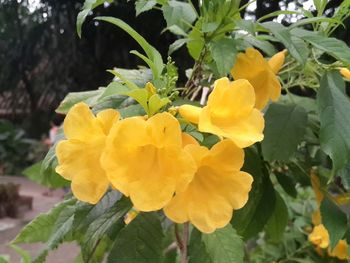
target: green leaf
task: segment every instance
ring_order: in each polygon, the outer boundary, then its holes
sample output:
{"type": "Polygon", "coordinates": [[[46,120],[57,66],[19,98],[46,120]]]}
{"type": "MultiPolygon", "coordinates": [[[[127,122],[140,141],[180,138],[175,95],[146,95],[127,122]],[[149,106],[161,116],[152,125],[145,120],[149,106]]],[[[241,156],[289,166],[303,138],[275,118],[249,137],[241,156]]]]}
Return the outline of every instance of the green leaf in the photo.
{"type": "Polygon", "coordinates": [[[133,51],[130,51],[130,53],[135,55],[140,58],[148,65],[152,72],[157,72],[157,68],[155,64],[148,58],[142,54],[135,50],[131,50],[133,51]]]}
{"type": "Polygon", "coordinates": [[[119,109],[119,111],[122,117],[125,118],[135,116],[142,116],[146,114],[144,110],[141,105],[137,104],[133,104],[135,105],[130,105],[121,109],[119,109]]]}
{"type": "Polygon", "coordinates": [[[83,240],[82,252],[83,258],[86,261],[91,256],[94,251],[95,246],[99,243],[106,234],[108,232],[113,228],[113,240],[117,234],[123,228],[124,224],[124,215],[132,208],[132,204],[128,198],[122,198],[112,206],[107,209],[106,208],[97,219],[91,222],[91,223],[85,232],[83,240]]]}
{"type": "Polygon", "coordinates": [[[191,231],[191,233],[189,247],[189,263],[213,263],[213,262],[210,258],[208,253],[207,253],[205,245],[203,241],[202,240],[202,233],[195,228],[191,231]]]}
{"type": "Polygon", "coordinates": [[[75,203],[77,199],[70,199],[62,202],[53,207],[49,212],[44,214],[40,214],[28,224],[24,227],[14,240],[10,243],[16,244],[21,243],[29,243],[44,242],[48,241],[54,229],[55,223],[57,219],[60,214],[66,207],[75,203]]]}
{"type": "Polygon", "coordinates": [[[188,36],[187,47],[190,54],[195,60],[198,60],[199,58],[205,43],[203,35],[201,31],[200,30],[202,24],[201,20],[198,20],[195,25],[195,26],[189,34],[188,36]]]}
{"type": "Polygon", "coordinates": [[[288,50],[291,55],[302,65],[304,65],[308,56],[308,49],[305,43],[301,40],[292,36],[289,30],[289,29],[278,23],[274,22],[267,22],[260,25],[264,26],[263,27],[268,29],[277,39],[281,41],[288,50]]]}
{"type": "Polygon", "coordinates": [[[295,23],[294,23],[289,27],[290,29],[303,26],[304,25],[312,23],[318,23],[322,22],[329,23],[336,25],[338,25],[340,24],[344,26],[342,22],[339,20],[333,18],[321,16],[317,17],[305,18],[300,20],[295,23]]]}
{"type": "Polygon", "coordinates": [[[64,241],[68,234],[72,231],[73,227],[74,218],[75,210],[75,204],[73,204],[65,207],[62,211],[58,216],[54,226],[54,228],[50,237],[48,241],[47,242],[47,248],[50,250],[57,248],[59,244],[60,244],[64,241]]]}
{"type": "Polygon", "coordinates": [[[47,240],[46,246],[34,260],[33,263],[41,263],[46,261],[46,258],[49,252],[50,251],[57,248],[58,246],[66,240],[69,235],[71,236],[74,228],[74,218],[75,208],[76,210],[75,204],[73,204],[65,207],[62,211],[58,216],[51,234],[48,241],[47,240]]]}
{"type": "Polygon", "coordinates": [[[339,176],[341,178],[341,182],[345,189],[350,190],[350,163],[349,163],[343,167],[339,171],[338,169],[337,176],[339,176]]]}
{"type": "Polygon", "coordinates": [[[58,142],[64,138],[63,128],[60,128],[56,136],[56,141],[54,145],[50,148],[44,159],[40,162],[30,167],[23,171],[23,174],[29,177],[33,181],[45,186],[53,188],[59,188],[70,185],[70,182],[66,180],[58,174],[56,173],[55,169],[57,165],[57,159],[55,153],[56,146],[58,142]],[[41,167],[39,166],[41,162],[41,167]]]}
{"type": "Polygon", "coordinates": [[[207,251],[212,261],[216,263],[243,263],[244,251],[244,244],[240,236],[238,236],[236,232],[231,225],[227,225],[226,227],[218,229],[214,232],[210,234],[202,234],[202,239],[205,245],[207,251]]]}
{"type": "Polygon", "coordinates": [[[298,15],[302,15],[302,13],[298,11],[282,10],[278,10],[280,11],[276,11],[269,13],[268,14],[263,16],[259,18],[257,22],[260,22],[265,20],[269,18],[276,17],[280,15],[294,15],[292,14],[298,15]]]}
{"type": "Polygon", "coordinates": [[[124,30],[126,32],[140,45],[145,52],[148,58],[153,62],[155,66],[152,70],[153,76],[154,79],[158,79],[160,76],[164,67],[163,61],[160,53],[152,46],[139,34],[132,28],[127,24],[121,20],[117,18],[111,17],[104,17],[100,16],[102,17],[97,17],[95,18],[96,20],[105,21],[113,24],[124,30]]]}
{"type": "MultiPolygon", "coordinates": [[[[31,262],[31,258],[29,252],[25,250],[20,247],[13,244],[10,244],[9,247],[16,251],[16,253],[20,255],[21,257],[21,263],[29,263],[31,262]]],[[[0,262],[1,263],[1,259],[0,262]]]]}
{"type": "Polygon", "coordinates": [[[280,241],[283,237],[284,232],[288,222],[288,209],[283,199],[277,191],[275,191],[276,199],[276,201],[274,211],[272,215],[268,221],[265,228],[268,235],[274,242],[276,242],[280,241]]]}
{"type": "Polygon", "coordinates": [[[236,42],[234,39],[228,38],[222,38],[221,40],[215,41],[211,43],[211,48],[213,60],[215,61],[220,77],[226,76],[230,71],[234,64],[236,55],[237,53],[236,46],[236,42]]]}
{"type": "MultiPolygon", "coordinates": [[[[243,30],[244,31],[248,32],[250,35],[251,36],[256,34],[256,24],[251,20],[239,19],[241,20],[234,21],[236,22],[235,25],[236,27],[243,30]]],[[[243,35],[246,36],[246,34],[243,35]]]]}
{"type": "Polygon", "coordinates": [[[122,263],[138,262],[139,263],[162,263],[163,243],[163,233],[161,223],[156,213],[139,213],[136,218],[129,223],[125,228],[121,230],[116,239],[107,261],[109,263],[115,262],[122,263]]]}
{"type": "Polygon", "coordinates": [[[260,40],[259,38],[254,36],[248,35],[249,36],[244,36],[244,40],[255,47],[260,49],[264,52],[269,56],[272,56],[278,52],[276,48],[269,42],[264,40],[260,40]]]}
{"type": "Polygon", "coordinates": [[[315,4],[316,9],[318,12],[318,14],[323,14],[325,8],[327,4],[327,1],[325,0],[313,0],[314,6],[315,4]]]}
{"type": "Polygon", "coordinates": [[[67,114],[70,108],[76,104],[80,102],[84,102],[89,105],[91,105],[95,104],[100,96],[104,91],[103,89],[99,89],[99,90],[88,91],[80,92],[72,92],[68,94],[60,104],[56,110],[57,113],[66,114],[67,114]]]}
{"type": "Polygon", "coordinates": [[[323,36],[316,32],[309,31],[297,28],[297,29],[290,30],[292,34],[299,37],[312,45],[317,48],[329,54],[334,57],[338,60],[344,62],[350,68],[350,48],[346,44],[346,43],[341,40],[334,38],[323,36]]]}
{"type": "Polygon", "coordinates": [[[169,47],[168,55],[170,55],[174,52],[180,48],[185,44],[186,44],[188,40],[187,38],[182,38],[184,39],[178,39],[173,42],[169,47]]]}
{"type": "Polygon", "coordinates": [[[157,4],[157,1],[153,0],[138,0],[135,2],[136,16],[137,16],[142,13],[151,9],[157,4]]]}
{"type": "Polygon", "coordinates": [[[168,29],[175,25],[184,31],[187,31],[190,25],[196,20],[197,16],[197,14],[192,5],[188,3],[174,0],[171,0],[166,3],[168,4],[163,5],[162,9],[164,18],[166,20],[168,29]]]}
{"type": "Polygon", "coordinates": [[[49,252],[47,249],[44,249],[31,263],[44,263],[46,260],[46,258],[49,252]]]}
{"type": "Polygon", "coordinates": [[[84,22],[89,13],[95,8],[101,5],[106,2],[109,3],[113,2],[113,0],[85,0],[82,10],[79,13],[77,17],[76,28],[79,38],[81,38],[81,31],[82,25],[84,22]]]}
{"type": "Polygon", "coordinates": [[[232,226],[236,229],[237,233],[242,236],[246,240],[254,236],[258,233],[263,230],[264,227],[274,210],[275,202],[275,191],[271,182],[267,174],[263,170],[262,164],[259,155],[252,149],[245,149],[245,162],[242,170],[247,172],[253,176],[254,180],[252,185],[252,189],[249,193],[249,198],[247,204],[242,208],[236,211],[235,212],[231,221],[232,226]]]}
{"type": "Polygon", "coordinates": [[[46,186],[56,189],[56,188],[60,188],[71,185],[70,184],[70,182],[66,180],[61,176],[55,172],[55,168],[52,166],[50,166],[46,169],[42,169],[42,161],[39,162],[25,169],[22,173],[31,180],[40,184],[46,186]]]}
{"type": "MultiPolygon", "coordinates": [[[[146,83],[151,81],[152,79],[152,72],[151,70],[147,68],[135,69],[128,69],[118,68],[114,68],[115,72],[116,71],[126,79],[137,85],[139,87],[143,87],[147,84],[146,83]]],[[[123,82],[119,79],[115,80],[121,82],[123,82]]]]}
{"type": "Polygon", "coordinates": [[[282,95],[279,100],[279,102],[286,104],[290,104],[291,101],[296,104],[303,107],[309,114],[309,112],[313,113],[317,113],[317,106],[315,98],[306,97],[295,95],[290,93],[286,95],[282,95]]]}
{"type": "Polygon", "coordinates": [[[213,32],[218,28],[220,24],[216,22],[204,22],[202,26],[202,32],[204,33],[208,33],[213,32]]]}
{"type": "Polygon", "coordinates": [[[185,37],[189,36],[188,35],[185,31],[178,26],[177,25],[173,25],[169,27],[166,27],[162,32],[162,33],[166,31],[167,30],[173,33],[173,34],[185,37]]]}
{"type": "Polygon", "coordinates": [[[122,95],[129,91],[129,89],[124,85],[118,82],[114,81],[108,85],[104,91],[100,96],[98,99],[98,102],[100,102],[104,101],[112,96],[122,95]]]}
{"type": "Polygon", "coordinates": [[[111,69],[113,70],[108,70],[106,71],[114,75],[117,80],[124,84],[131,90],[136,90],[140,88],[134,83],[121,74],[115,69],[111,69]]]}
{"type": "Polygon", "coordinates": [[[297,197],[297,191],[295,187],[296,183],[294,179],[286,173],[278,172],[274,172],[276,176],[278,182],[286,193],[295,198],[297,197]]]}
{"type": "Polygon", "coordinates": [[[308,119],[307,114],[304,108],[300,106],[291,104],[287,105],[282,104],[272,103],[265,114],[265,122],[264,139],[262,143],[262,151],[265,159],[269,161],[277,160],[286,161],[296,152],[298,144],[301,142],[305,133],[308,119]]]}
{"type": "Polygon", "coordinates": [[[322,202],[320,207],[322,222],[328,231],[330,240],[330,246],[332,250],[335,247],[339,240],[341,240],[344,236],[347,230],[347,226],[348,222],[346,214],[343,212],[341,210],[336,204],[327,198],[325,198],[322,202]]]}
{"type": "Polygon", "coordinates": [[[98,203],[94,205],[87,203],[78,201],[76,207],[74,223],[74,227],[78,230],[76,231],[86,232],[86,230],[91,224],[108,210],[115,206],[115,205],[122,195],[119,192],[111,190],[106,193],[98,203]]]}
{"type": "Polygon", "coordinates": [[[159,98],[161,97],[157,94],[155,94],[151,96],[148,103],[149,108],[149,112],[150,116],[151,116],[158,112],[158,110],[159,110],[166,105],[171,102],[168,98],[159,98]]]}
{"type": "MultiPolygon", "coordinates": [[[[41,168],[42,170],[46,170],[50,168],[51,166],[55,166],[56,159],[55,150],[57,143],[57,142],[49,149],[49,150],[46,155],[42,162],[41,168]]],[[[58,132],[57,137],[59,137],[57,141],[63,139],[64,137],[63,129],[59,129],[58,132]]]]}
{"type": "Polygon", "coordinates": [[[148,98],[148,91],[145,89],[135,89],[125,94],[126,95],[131,97],[137,101],[144,109],[149,116],[149,111],[147,102],[148,98]]]}
{"type": "MultiPolygon", "coordinates": [[[[199,138],[201,142],[202,145],[208,147],[206,148],[210,148],[220,141],[220,138],[217,136],[212,134],[208,134],[205,136],[202,135],[202,138],[199,138]]],[[[193,137],[193,134],[192,135],[193,137]]]]}
{"type": "Polygon", "coordinates": [[[330,72],[323,76],[321,80],[320,87],[317,97],[317,101],[321,125],[320,132],[320,142],[322,150],[330,156],[333,162],[333,169],[336,171],[341,168],[349,162],[350,162],[350,142],[349,138],[350,130],[350,102],[347,96],[342,92],[344,83],[338,72],[330,72]]]}

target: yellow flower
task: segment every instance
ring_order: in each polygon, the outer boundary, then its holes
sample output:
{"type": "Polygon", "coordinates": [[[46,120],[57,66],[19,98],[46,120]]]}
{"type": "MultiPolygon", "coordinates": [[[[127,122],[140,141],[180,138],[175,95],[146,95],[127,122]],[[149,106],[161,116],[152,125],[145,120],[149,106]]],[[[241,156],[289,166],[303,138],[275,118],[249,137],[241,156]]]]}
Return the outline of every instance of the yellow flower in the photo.
{"type": "Polygon", "coordinates": [[[210,150],[205,147],[194,144],[190,144],[185,147],[185,150],[190,153],[196,162],[197,166],[197,171],[193,179],[184,192],[177,193],[167,206],[164,209],[166,216],[176,223],[183,223],[189,221],[202,232],[209,233],[225,226],[230,222],[234,210],[242,208],[246,204],[253,180],[252,176],[247,173],[240,171],[244,161],[244,151],[229,140],[223,140],[212,147],[210,150]]]}
{"type": "Polygon", "coordinates": [[[199,131],[206,132],[231,139],[237,146],[241,148],[249,146],[263,139],[264,119],[260,111],[254,108],[255,100],[254,90],[247,80],[239,80],[231,82],[226,78],[222,78],[214,82],[214,90],[209,96],[207,106],[201,108],[189,105],[180,106],[179,111],[182,117],[190,122],[197,123],[199,131]]]}
{"type": "Polygon", "coordinates": [[[340,72],[343,76],[349,80],[350,80],[350,70],[346,68],[342,68],[341,67],[340,72]]]}
{"type": "Polygon", "coordinates": [[[124,221],[125,224],[129,224],[132,220],[134,220],[139,213],[137,210],[133,209],[129,211],[126,215],[124,221]]]}
{"type": "Polygon", "coordinates": [[[71,185],[72,191],[76,198],[82,201],[94,204],[98,202],[108,188],[109,183],[104,170],[102,168],[99,160],[105,145],[106,137],[113,123],[117,122],[120,116],[117,111],[110,109],[102,111],[95,117],[88,107],[85,103],[78,103],[71,108],[64,121],[64,133],[67,139],[59,142],[56,148],[56,154],[59,164],[56,168],[57,173],[66,179],[72,181],[71,185]]]}
{"type": "Polygon", "coordinates": [[[282,67],[284,63],[286,54],[287,54],[287,50],[285,48],[284,50],[277,53],[268,60],[268,64],[274,73],[274,74],[278,74],[278,73],[282,67]]]}
{"type": "Polygon", "coordinates": [[[183,131],[182,136],[182,147],[184,147],[189,144],[195,144],[199,145],[199,144],[194,137],[193,137],[187,133],[184,133],[183,131]]]}
{"type": "Polygon", "coordinates": [[[197,124],[199,123],[199,117],[202,111],[202,108],[196,106],[184,104],[185,105],[183,105],[179,107],[179,111],[180,115],[184,118],[189,122],[197,124]]]}
{"type": "Polygon", "coordinates": [[[333,250],[334,251],[328,251],[329,255],[333,257],[336,257],[342,260],[344,260],[348,259],[348,245],[346,241],[344,240],[340,240],[333,250]]]}
{"type": "Polygon", "coordinates": [[[107,139],[105,151],[102,156],[101,162],[106,171],[111,184],[125,195],[130,197],[136,209],[140,211],[152,211],[161,209],[167,204],[176,192],[184,190],[192,179],[195,171],[195,164],[189,153],[183,150],[182,145],[182,136],[179,123],[175,117],[168,113],[164,112],[155,115],[147,120],[141,117],[133,117],[122,120],[115,124],[111,130],[107,139]]]}
{"type": "Polygon", "coordinates": [[[327,248],[329,245],[329,235],[327,230],[322,223],[319,225],[315,226],[313,230],[309,235],[309,241],[315,245],[322,248],[327,248]]]}
{"type": "Polygon", "coordinates": [[[235,80],[242,79],[247,79],[254,88],[256,97],[255,107],[259,109],[263,109],[266,105],[270,99],[276,101],[280,97],[281,91],[281,87],[279,82],[273,71],[266,60],[262,56],[259,51],[253,48],[248,48],[245,53],[239,53],[237,56],[235,66],[231,69],[231,73],[235,80]]]}
{"type": "Polygon", "coordinates": [[[348,250],[347,243],[345,240],[340,240],[334,248],[332,251],[329,246],[330,245],[329,234],[327,230],[324,226],[323,224],[318,224],[320,225],[315,226],[313,230],[309,235],[309,241],[314,244],[318,248],[327,249],[328,254],[333,257],[336,257],[342,260],[348,259],[347,250],[348,250]]]}

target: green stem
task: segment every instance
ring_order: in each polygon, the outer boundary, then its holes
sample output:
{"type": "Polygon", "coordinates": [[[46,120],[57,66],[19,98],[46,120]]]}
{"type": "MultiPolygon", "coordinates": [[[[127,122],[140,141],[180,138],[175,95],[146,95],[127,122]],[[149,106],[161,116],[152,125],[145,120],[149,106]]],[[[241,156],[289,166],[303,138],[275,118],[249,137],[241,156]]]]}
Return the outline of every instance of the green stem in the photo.
{"type": "Polygon", "coordinates": [[[174,224],[174,229],[176,241],[178,247],[180,251],[182,250],[183,246],[182,240],[179,233],[179,229],[178,224],[174,224]]]}
{"type": "Polygon", "coordinates": [[[183,224],[183,233],[182,237],[180,236],[179,229],[179,225],[177,224],[175,224],[175,232],[176,242],[178,247],[180,251],[180,262],[183,263],[187,263],[188,261],[188,248],[189,230],[189,224],[188,222],[183,224]]]}
{"type": "Polygon", "coordinates": [[[183,249],[181,255],[181,263],[187,263],[188,261],[188,248],[189,230],[189,223],[187,222],[188,223],[184,223],[183,234],[183,249]]]}
{"type": "Polygon", "coordinates": [[[202,70],[202,65],[207,52],[207,49],[206,45],[205,45],[202,50],[199,58],[195,63],[194,67],[193,65],[193,70],[190,77],[186,83],[184,89],[183,95],[184,97],[188,97],[191,92],[191,90],[195,84],[196,78],[197,80],[198,75],[200,75],[202,70]]]}

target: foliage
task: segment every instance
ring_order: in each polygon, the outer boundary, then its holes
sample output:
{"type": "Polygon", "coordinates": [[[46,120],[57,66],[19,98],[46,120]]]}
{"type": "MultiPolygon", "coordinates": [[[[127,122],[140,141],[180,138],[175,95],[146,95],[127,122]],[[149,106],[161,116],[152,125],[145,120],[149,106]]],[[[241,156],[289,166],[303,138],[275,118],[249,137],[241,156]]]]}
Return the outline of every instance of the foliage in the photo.
{"type": "Polygon", "coordinates": [[[24,168],[41,158],[47,149],[39,142],[35,140],[28,139],[23,129],[17,128],[9,122],[0,119],[0,175],[19,175],[24,168]]]}
{"type": "MultiPolygon", "coordinates": [[[[349,242],[349,219],[342,206],[349,201],[349,191],[350,121],[348,115],[350,102],[345,87],[346,78],[341,77],[339,70],[350,66],[350,50],[344,42],[329,35],[343,24],[350,2],[346,0],[331,18],[324,15],[326,1],[313,1],[317,12],[311,13],[303,9],[297,11],[304,18],[291,25],[265,20],[286,12],[271,13],[257,21],[241,19],[240,11],[245,8],[239,1],[203,0],[197,8],[189,2],[172,0],[164,1],[135,1],[137,15],[152,9],[162,12],[167,30],[178,38],[169,48],[169,55],[184,47],[195,61],[193,67],[187,71],[188,81],[179,87],[177,65],[169,58],[165,63],[159,51],[129,25],[118,18],[110,17],[96,17],[97,21],[113,24],[127,33],[140,45],[145,54],[135,50],[130,52],[140,58],[148,69],[131,70],[109,69],[117,81],[89,92],[68,94],[57,110],[68,115],[64,124],[65,138],[51,149],[41,165],[41,170],[54,169],[66,179],[72,182],[72,191],[75,197],[90,204],[71,198],[60,203],[47,214],[41,215],[26,226],[14,242],[45,242],[47,247],[34,262],[43,262],[49,252],[64,242],[75,241],[81,246],[81,257],[84,262],[100,262],[105,256],[108,262],[244,262],[244,255],[248,262],[341,262],[341,257],[334,249],[340,241],[349,242]],[[325,226],[330,244],[325,248],[307,241],[312,228],[321,224],[325,226]],[[133,206],[140,212],[132,221],[125,223],[124,218],[133,206]],[[236,186],[228,179],[223,184],[219,178],[225,178],[225,170],[235,175],[236,186]],[[240,70],[247,76],[237,80],[233,67],[242,62],[240,70]],[[258,107],[255,103],[260,96],[274,101],[258,107]],[[277,46],[286,48],[288,55],[284,59],[284,52],[274,55],[277,46]],[[251,46],[258,48],[271,59],[267,60],[251,46]],[[186,175],[193,173],[188,186],[184,183],[186,175]],[[265,118],[264,141],[262,137],[263,123],[261,107],[265,118]],[[171,130],[171,149],[165,137],[171,130]],[[236,80],[231,83],[227,77],[230,71],[236,80]],[[255,54],[253,63],[249,65],[249,54],[255,54]],[[204,107],[193,106],[197,100],[204,107]],[[191,163],[191,156],[195,156],[196,163],[191,163]],[[180,141],[181,131],[187,133],[180,141]],[[158,159],[152,159],[155,151],[158,159]],[[165,177],[163,169],[169,169],[165,177]],[[176,144],[187,144],[183,148],[176,144]],[[165,182],[166,176],[173,178],[165,182]]],[[[88,12],[103,2],[87,0],[77,22],[78,33],[88,12]]]]}

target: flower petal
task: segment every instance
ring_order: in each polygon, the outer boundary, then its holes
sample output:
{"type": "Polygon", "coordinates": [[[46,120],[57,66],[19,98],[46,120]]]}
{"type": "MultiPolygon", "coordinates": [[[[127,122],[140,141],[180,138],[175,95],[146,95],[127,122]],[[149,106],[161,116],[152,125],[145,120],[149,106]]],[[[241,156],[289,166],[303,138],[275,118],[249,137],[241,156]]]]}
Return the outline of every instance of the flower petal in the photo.
{"type": "Polygon", "coordinates": [[[186,147],[184,146],[191,144],[199,145],[199,144],[196,139],[187,133],[183,132],[182,133],[182,147],[186,147]]]}
{"type": "Polygon", "coordinates": [[[179,123],[177,119],[172,115],[166,112],[161,113],[157,114],[150,118],[146,123],[151,127],[149,130],[150,133],[155,145],[159,147],[170,146],[177,146],[182,145],[182,139],[181,132],[181,128],[179,123]]]}
{"type": "Polygon", "coordinates": [[[97,120],[99,120],[101,124],[105,135],[109,135],[108,134],[113,124],[117,122],[120,118],[120,115],[118,111],[111,109],[107,109],[98,113],[96,117],[97,117],[97,120]]]}
{"type": "Polygon", "coordinates": [[[88,104],[82,103],[75,104],[69,111],[64,121],[63,127],[65,135],[67,139],[75,139],[83,141],[87,141],[96,136],[101,136],[103,133],[102,127],[99,125],[97,125],[95,117],[89,108],[88,104]]]}
{"type": "Polygon", "coordinates": [[[253,109],[250,115],[246,118],[236,122],[235,124],[229,127],[224,127],[222,136],[226,137],[232,140],[238,147],[242,148],[247,147],[253,144],[258,141],[262,141],[264,137],[263,133],[264,125],[264,119],[262,114],[258,109],[253,109]]]}
{"type": "Polygon", "coordinates": [[[196,124],[198,124],[200,112],[201,112],[202,108],[191,105],[186,105],[186,104],[179,107],[179,112],[182,117],[189,122],[196,124]]]}
{"type": "Polygon", "coordinates": [[[340,258],[338,259],[344,260],[348,259],[348,245],[346,241],[344,240],[340,240],[333,250],[329,253],[331,255],[329,256],[340,258]]]}
{"type": "Polygon", "coordinates": [[[231,139],[235,144],[241,148],[247,147],[253,144],[258,141],[262,141],[263,139],[264,120],[263,116],[259,110],[253,109],[249,115],[244,118],[242,118],[232,121],[231,125],[219,125],[223,123],[216,123],[216,119],[212,119],[210,114],[208,108],[204,107],[202,113],[200,117],[199,130],[203,132],[208,132],[231,139]]]}
{"type": "Polygon", "coordinates": [[[277,53],[268,60],[268,63],[274,73],[274,74],[278,74],[278,73],[282,67],[284,63],[286,54],[287,54],[287,50],[285,48],[284,50],[277,53]]]}
{"type": "Polygon", "coordinates": [[[59,165],[56,167],[56,171],[64,178],[72,181],[71,185],[73,194],[81,201],[88,202],[93,204],[97,203],[106,191],[108,187],[109,183],[105,174],[105,172],[100,165],[99,159],[104,146],[104,138],[91,143],[87,143],[71,140],[60,141],[56,148],[56,153],[59,165]]]}
{"type": "Polygon", "coordinates": [[[164,209],[165,214],[174,221],[179,223],[189,221],[201,231],[207,233],[213,232],[217,228],[223,227],[229,223],[232,217],[233,210],[241,208],[247,201],[253,179],[250,175],[244,172],[240,172],[236,167],[242,166],[243,150],[238,148],[228,140],[220,142],[210,150],[204,150],[202,146],[190,145],[185,147],[186,151],[190,152],[199,165],[194,178],[188,186],[185,191],[176,194],[175,196],[164,209]],[[235,163],[229,162],[236,156],[239,160],[235,163]],[[233,153],[232,157],[225,156],[233,153]]]}
{"type": "Polygon", "coordinates": [[[189,221],[188,210],[187,206],[192,197],[186,192],[180,194],[176,194],[168,204],[163,209],[166,216],[174,222],[177,223],[184,223],[188,221],[189,221]]]}
{"type": "Polygon", "coordinates": [[[189,153],[191,153],[190,154],[194,160],[198,168],[199,167],[200,167],[202,163],[203,158],[209,154],[209,149],[203,146],[198,145],[200,144],[194,145],[196,144],[190,144],[185,147],[185,151],[189,153]]]}
{"type": "Polygon", "coordinates": [[[309,241],[315,245],[322,248],[327,248],[329,245],[329,236],[328,232],[324,226],[325,225],[320,224],[320,225],[315,226],[312,232],[312,233],[309,234],[309,241]]]}
{"type": "Polygon", "coordinates": [[[255,107],[259,109],[263,109],[266,105],[270,97],[274,101],[279,98],[281,91],[281,87],[279,82],[271,68],[260,53],[259,51],[253,48],[248,48],[245,53],[240,53],[237,55],[236,62],[234,66],[231,71],[232,76],[237,80],[240,79],[245,79],[249,81],[254,88],[256,96],[255,107]]]}
{"type": "Polygon", "coordinates": [[[142,117],[136,116],[138,117],[132,117],[124,119],[118,122],[114,125],[110,131],[111,136],[107,136],[107,141],[110,146],[114,149],[118,149],[119,147],[123,147],[130,148],[145,145],[151,144],[151,138],[148,134],[148,129],[146,121],[142,117]]]}
{"type": "Polygon", "coordinates": [[[228,140],[224,140],[219,143],[215,144],[210,151],[210,155],[206,156],[202,161],[203,164],[208,165],[212,167],[216,167],[217,170],[228,172],[228,173],[238,171],[242,168],[244,161],[244,151],[240,148],[235,145],[232,141],[228,140]]]}
{"type": "Polygon", "coordinates": [[[255,94],[253,86],[246,80],[241,79],[236,81],[230,82],[228,78],[225,77],[215,81],[214,86],[213,92],[209,95],[208,100],[207,106],[210,110],[212,118],[218,119],[216,120],[223,123],[228,122],[246,115],[250,113],[254,107],[255,101],[255,94]]]}
{"type": "Polygon", "coordinates": [[[189,154],[182,149],[182,142],[180,126],[175,118],[167,112],[155,115],[147,120],[140,118],[131,118],[125,119],[117,123],[111,130],[106,143],[106,147],[101,160],[102,165],[107,172],[108,177],[113,186],[126,195],[130,197],[135,207],[141,211],[151,211],[158,210],[165,206],[170,200],[176,191],[183,191],[192,179],[195,171],[195,165],[193,160],[189,154]]]}

